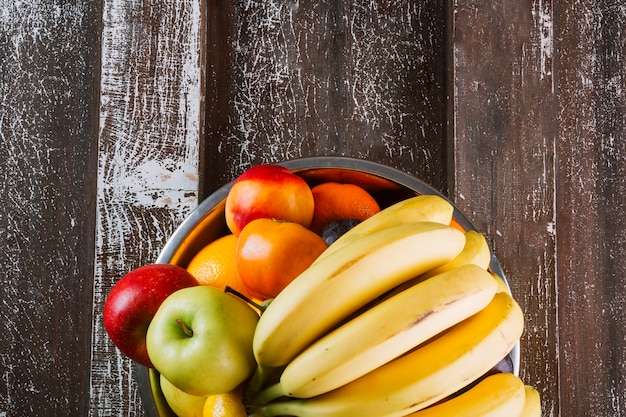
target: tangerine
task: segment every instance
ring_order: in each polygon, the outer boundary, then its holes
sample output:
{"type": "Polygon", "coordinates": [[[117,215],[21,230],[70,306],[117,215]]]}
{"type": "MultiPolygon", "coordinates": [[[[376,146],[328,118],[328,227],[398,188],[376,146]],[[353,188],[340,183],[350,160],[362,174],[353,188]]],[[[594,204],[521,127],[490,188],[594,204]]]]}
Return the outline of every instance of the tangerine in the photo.
{"type": "Polygon", "coordinates": [[[191,273],[201,285],[209,285],[223,290],[228,286],[250,298],[249,292],[243,283],[237,270],[235,257],[236,255],[237,237],[232,234],[228,234],[211,242],[205,246],[192,258],[187,267],[187,271],[191,273]]]}
{"type": "Polygon", "coordinates": [[[263,218],[252,221],[245,226],[239,235],[236,252],[237,269],[243,283],[254,298],[264,301],[275,297],[295,278],[313,263],[328,246],[320,236],[298,223],[263,218]]]}
{"type": "Polygon", "coordinates": [[[314,186],[312,189],[314,200],[314,210],[313,219],[309,228],[316,233],[320,233],[323,227],[331,221],[344,219],[365,220],[380,211],[380,206],[373,196],[363,188],[357,185],[348,183],[327,182],[314,186]]]}

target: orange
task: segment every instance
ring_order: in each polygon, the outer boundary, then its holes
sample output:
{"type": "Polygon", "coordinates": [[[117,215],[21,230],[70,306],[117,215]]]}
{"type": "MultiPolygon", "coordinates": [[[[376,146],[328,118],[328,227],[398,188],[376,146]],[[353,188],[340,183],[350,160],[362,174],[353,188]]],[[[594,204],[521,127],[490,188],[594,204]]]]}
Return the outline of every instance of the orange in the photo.
{"type": "Polygon", "coordinates": [[[211,242],[201,249],[192,259],[187,267],[187,271],[191,273],[198,281],[202,285],[207,285],[216,287],[223,290],[227,286],[249,297],[248,290],[243,284],[237,270],[235,254],[236,254],[237,238],[234,234],[228,234],[211,242]]]}
{"type": "Polygon", "coordinates": [[[450,223],[450,226],[455,228],[459,230],[464,233],[466,232],[465,230],[457,220],[453,218],[450,223]]]}
{"type": "Polygon", "coordinates": [[[365,220],[380,211],[379,205],[372,195],[358,185],[346,183],[326,182],[315,186],[312,189],[314,200],[314,211],[313,218],[310,228],[314,232],[319,233],[325,225],[331,221],[345,219],[365,220]]]}
{"type": "Polygon", "coordinates": [[[294,279],[312,264],[328,246],[320,236],[302,225],[297,223],[262,218],[253,220],[243,228],[238,238],[236,253],[237,268],[243,282],[254,298],[264,301],[275,297],[294,279]]]}

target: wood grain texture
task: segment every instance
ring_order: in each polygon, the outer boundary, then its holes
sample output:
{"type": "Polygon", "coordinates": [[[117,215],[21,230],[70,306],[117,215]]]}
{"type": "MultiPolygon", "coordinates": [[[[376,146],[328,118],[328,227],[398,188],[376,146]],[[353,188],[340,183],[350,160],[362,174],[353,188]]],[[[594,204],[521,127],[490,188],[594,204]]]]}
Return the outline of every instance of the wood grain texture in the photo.
{"type": "Polygon", "coordinates": [[[624,257],[626,250],[626,95],[626,6],[617,0],[532,0],[492,2],[368,0],[344,1],[109,0],[62,2],[0,0],[0,289],[0,417],[36,415],[144,416],[133,365],[111,345],[101,324],[103,303],[110,288],[129,269],[153,261],[167,238],[199,200],[253,164],[314,155],[353,155],[396,167],[425,180],[450,195],[489,240],[527,317],[522,343],[522,378],[541,392],[545,416],[622,416],[626,414],[626,268],[624,257]]]}
{"type": "Polygon", "coordinates": [[[446,83],[445,62],[446,8],[440,2],[396,1],[252,1],[228,2],[213,0],[209,2],[207,69],[207,145],[203,154],[207,162],[207,192],[212,191],[255,163],[276,161],[312,155],[347,155],[367,158],[400,168],[417,175],[443,191],[446,187],[446,83]]]}
{"type": "Polygon", "coordinates": [[[103,3],[102,64],[98,180],[94,291],[93,350],[91,367],[90,416],[134,416],[143,415],[133,363],[121,355],[108,338],[102,324],[102,308],[108,292],[117,280],[131,269],[154,261],[168,237],[197,203],[198,175],[198,149],[201,126],[202,74],[200,38],[203,12],[197,1],[165,2],[151,2],[111,0],[103,3]]]}
{"type": "Polygon", "coordinates": [[[584,1],[556,9],[555,18],[559,23],[555,31],[560,50],[555,86],[559,102],[557,156],[558,175],[557,204],[558,270],[560,347],[561,352],[560,383],[563,416],[575,412],[581,415],[608,416],[626,416],[626,308],[626,263],[623,256],[626,251],[626,63],[626,5],[618,1],[584,1]]]}
{"type": "Polygon", "coordinates": [[[89,391],[89,373],[84,364],[89,364],[92,293],[94,206],[99,60],[98,37],[98,2],[74,2],[70,4],[55,4],[43,1],[17,2],[1,0],[0,6],[0,188],[0,354],[0,416],[24,416],[85,415],[87,400],[84,393],[89,391]]]}
{"type": "Polygon", "coordinates": [[[527,324],[522,343],[522,377],[540,389],[546,416],[592,415],[609,417],[623,415],[626,392],[623,361],[626,342],[624,334],[624,265],[621,255],[625,251],[624,232],[624,95],[624,7],[616,2],[565,2],[536,1],[489,4],[482,2],[459,2],[455,8],[454,57],[455,143],[454,195],[461,208],[470,215],[479,228],[486,231],[512,285],[512,289],[526,313],[527,324]]]}
{"type": "Polygon", "coordinates": [[[460,207],[489,239],[511,285],[513,293],[525,312],[526,326],[522,341],[522,362],[521,375],[524,381],[538,388],[543,398],[544,416],[558,415],[558,348],[555,250],[556,246],[554,199],[555,179],[554,165],[555,129],[549,116],[554,108],[552,89],[552,45],[550,4],[531,4],[527,2],[509,2],[505,5],[480,2],[463,2],[455,11],[454,56],[454,99],[455,137],[454,196],[460,207]]]}

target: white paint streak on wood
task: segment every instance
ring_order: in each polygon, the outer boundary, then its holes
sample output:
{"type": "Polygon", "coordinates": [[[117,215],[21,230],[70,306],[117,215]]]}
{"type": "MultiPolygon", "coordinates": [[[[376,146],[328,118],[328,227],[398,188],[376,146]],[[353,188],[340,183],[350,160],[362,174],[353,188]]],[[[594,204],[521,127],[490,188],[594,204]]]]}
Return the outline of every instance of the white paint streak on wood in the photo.
{"type": "Polygon", "coordinates": [[[539,36],[539,44],[540,52],[539,56],[540,74],[540,78],[543,79],[552,76],[553,50],[554,46],[553,33],[552,1],[537,0],[533,2],[531,13],[535,24],[536,32],[539,36]]]}
{"type": "Polygon", "coordinates": [[[165,241],[183,219],[197,204],[198,172],[198,148],[201,123],[202,82],[200,56],[201,15],[200,2],[192,0],[159,2],[104,0],[103,7],[102,69],[96,237],[96,263],[95,270],[90,415],[119,415],[134,416],[143,414],[132,362],[121,355],[110,342],[102,325],[102,307],[109,290],[120,277],[134,267],[153,262],[165,241]]]}

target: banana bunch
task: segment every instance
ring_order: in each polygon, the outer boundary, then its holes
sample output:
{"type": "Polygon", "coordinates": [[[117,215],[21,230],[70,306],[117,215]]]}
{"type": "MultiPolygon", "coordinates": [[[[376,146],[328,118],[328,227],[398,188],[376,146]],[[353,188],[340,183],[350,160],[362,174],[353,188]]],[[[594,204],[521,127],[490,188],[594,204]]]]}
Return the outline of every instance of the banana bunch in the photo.
{"type": "Polygon", "coordinates": [[[462,232],[450,225],[454,209],[446,200],[437,196],[418,196],[385,209],[352,229],[332,244],[322,256],[272,300],[261,316],[254,336],[253,347],[258,367],[247,387],[246,401],[253,416],[341,417],[446,416],[540,416],[539,393],[510,372],[491,372],[511,351],[521,336],[524,326],[523,313],[501,280],[489,271],[491,253],[485,238],[476,231],[462,232]]]}

